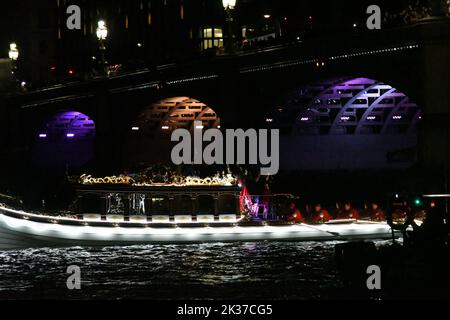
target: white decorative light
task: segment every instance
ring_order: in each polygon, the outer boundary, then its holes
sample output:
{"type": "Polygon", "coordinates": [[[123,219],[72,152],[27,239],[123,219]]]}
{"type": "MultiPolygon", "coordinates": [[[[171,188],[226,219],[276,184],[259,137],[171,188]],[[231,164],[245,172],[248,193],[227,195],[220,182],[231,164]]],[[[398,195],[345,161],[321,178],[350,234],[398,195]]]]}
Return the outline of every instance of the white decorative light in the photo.
{"type": "Polygon", "coordinates": [[[141,129],[139,127],[135,126],[130,129],[133,131],[138,131],[141,129]]]}

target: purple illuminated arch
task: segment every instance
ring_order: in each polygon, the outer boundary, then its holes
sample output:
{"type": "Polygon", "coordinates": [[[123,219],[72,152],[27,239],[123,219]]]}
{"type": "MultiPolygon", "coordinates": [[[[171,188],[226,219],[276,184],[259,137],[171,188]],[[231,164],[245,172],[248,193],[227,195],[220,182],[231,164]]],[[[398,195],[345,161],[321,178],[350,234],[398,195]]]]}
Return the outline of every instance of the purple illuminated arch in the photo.
{"type": "Polygon", "coordinates": [[[36,134],[36,140],[33,150],[33,157],[35,164],[48,167],[57,168],[77,168],[81,167],[90,161],[94,155],[95,131],[95,123],[89,116],[77,111],[60,111],[47,119],[36,134]]]}
{"type": "Polygon", "coordinates": [[[267,127],[280,129],[282,136],[280,140],[280,168],[288,170],[337,170],[399,168],[408,168],[416,162],[417,146],[417,128],[421,118],[421,109],[408,96],[389,85],[369,78],[358,77],[327,80],[301,87],[289,94],[283,103],[277,105],[264,119],[267,127]]]}
{"type": "Polygon", "coordinates": [[[37,135],[40,140],[46,139],[47,140],[62,139],[66,138],[71,139],[92,139],[95,135],[95,124],[93,120],[83,113],[75,111],[63,111],[55,114],[46,121],[37,135]]]}
{"type": "Polygon", "coordinates": [[[285,104],[278,107],[265,118],[269,126],[283,128],[285,133],[290,133],[294,135],[318,135],[367,134],[406,133],[415,131],[421,112],[420,108],[403,93],[389,85],[378,81],[362,77],[356,78],[332,80],[314,84],[300,88],[289,95],[285,104]]]}

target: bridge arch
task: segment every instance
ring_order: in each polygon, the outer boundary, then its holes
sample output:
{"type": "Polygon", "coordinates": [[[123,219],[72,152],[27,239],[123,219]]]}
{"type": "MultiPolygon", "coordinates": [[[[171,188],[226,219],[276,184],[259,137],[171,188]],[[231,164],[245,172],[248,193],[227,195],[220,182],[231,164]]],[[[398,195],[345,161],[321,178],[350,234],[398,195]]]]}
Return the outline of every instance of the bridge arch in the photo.
{"type": "Polygon", "coordinates": [[[200,122],[203,129],[214,128],[220,128],[220,117],[212,106],[209,106],[201,101],[185,96],[176,96],[166,98],[153,102],[144,108],[131,124],[125,150],[126,167],[145,166],[156,163],[170,163],[170,158],[171,150],[174,144],[171,141],[171,134],[174,130],[182,128],[190,131],[194,129],[196,120],[200,122]]]}
{"type": "Polygon", "coordinates": [[[281,163],[292,169],[304,170],[327,169],[333,170],[352,169],[387,168],[409,166],[415,162],[417,142],[417,127],[421,117],[421,109],[408,96],[389,85],[369,78],[360,77],[356,78],[333,79],[301,87],[287,96],[284,104],[272,110],[265,120],[269,127],[280,129],[283,136],[281,143],[283,147],[281,163]]]}
{"type": "Polygon", "coordinates": [[[50,167],[60,169],[76,169],[82,167],[94,158],[94,154],[96,127],[95,122],[87,115],[78,111],[72,110],[61,110],[54,113],[49,117],[44,120],[39,129],[35,134],[33,148],[33,162],[40,166],[50,167]]]}

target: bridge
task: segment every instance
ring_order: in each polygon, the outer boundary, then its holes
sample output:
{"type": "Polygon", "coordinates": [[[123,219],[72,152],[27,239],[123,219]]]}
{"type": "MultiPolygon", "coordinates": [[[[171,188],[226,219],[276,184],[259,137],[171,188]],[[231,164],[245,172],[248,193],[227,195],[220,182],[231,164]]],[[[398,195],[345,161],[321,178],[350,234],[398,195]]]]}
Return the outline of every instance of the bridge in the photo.
{"type": "Polygon", "coordinates": [[[268,112],[283,103],[287,94],[304,85],[340,77],[363,77],[387,84],[405,94],[422,109],[419,156],[421,165],[432,168],[441,168],[445,171],[450,158],[449,138],[450,64],[450,22],[448,18],[430,18],[411,26],[395,29],[342,35],[338,38],[323,38],[302,43],[192,61],[176,64],[171,64],[106,78],[96,78],[81,82],[68,83],[19,94],[0,97],[3,107],[0,112],[5,124],[1,129],[3,150],[15,150],[18,145],[26,147],[31,144],[37,132],[48,117],[60,110],[76,110],[89,116],[95,122],[97,143],[103,151],[98,152],[110,159],[128,136],[136,117],[152,103],[167,98],[182,96],[193,98],[212,108],[220,118],[222,127],[260,127],[268,112]]]}

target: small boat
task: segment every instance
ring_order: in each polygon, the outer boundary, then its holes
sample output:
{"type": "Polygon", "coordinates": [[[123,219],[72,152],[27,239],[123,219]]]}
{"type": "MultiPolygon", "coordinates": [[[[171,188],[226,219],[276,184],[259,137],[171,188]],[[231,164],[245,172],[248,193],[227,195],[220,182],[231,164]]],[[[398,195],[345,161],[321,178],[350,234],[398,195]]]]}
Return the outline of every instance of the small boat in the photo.
{"type": "MultiPolygon", "coordinates": [[[[243,208],[247,198],[242,192],[242,186],[229,176],[204,179],[178,179],[174,182],[154,183],[135,183],[130,177],[115,177],[96,179],[84,175],[77,189],[77,210],[75,214],[54,216],[55,215],[28,212],[4,205],[0,205],[0,249],[9,249],[37,247],[133,245],[137,244],[254,241],[272,240],[277,241],[320,241],[362,239],[388,239],[399,234],[393,233],[388,223],[357,220],[336,220],[316,225],[279,221],[273,219],[248,221],[243,208]]],[[[281,210],[280,204],[274,200],[269,211],[281,210]]]]}

